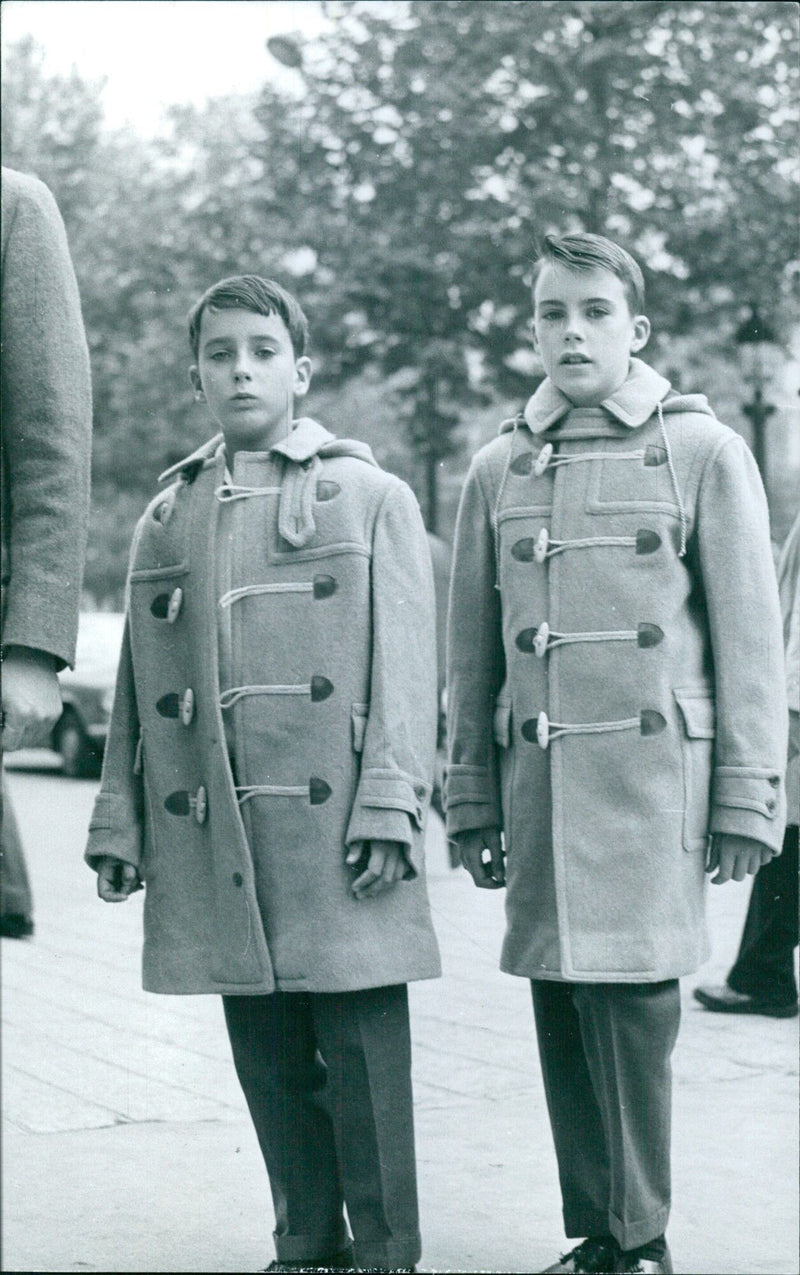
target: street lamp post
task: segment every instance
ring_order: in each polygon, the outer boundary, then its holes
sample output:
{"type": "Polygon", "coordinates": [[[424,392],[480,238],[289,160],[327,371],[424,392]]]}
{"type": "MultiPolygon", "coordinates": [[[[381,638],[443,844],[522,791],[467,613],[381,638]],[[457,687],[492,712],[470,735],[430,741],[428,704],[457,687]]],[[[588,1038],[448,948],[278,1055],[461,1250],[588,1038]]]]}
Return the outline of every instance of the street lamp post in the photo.
{"type": "Polygon", "coordinates": [[[752,427],[752,451],[766,488],[767,482],[767,460],[766,427],[767,422],[777,408],[765,399],[764,388],[768,378],[767,361],[771,350],[777,346],[777,338],[768,324],[762,320],[757,305],[751,304],[749,313],[736,331],[735,340],[740,352],[744,380],[752,386],[752,399],[741,408],[744,415],[750,420],[752,427]]]}

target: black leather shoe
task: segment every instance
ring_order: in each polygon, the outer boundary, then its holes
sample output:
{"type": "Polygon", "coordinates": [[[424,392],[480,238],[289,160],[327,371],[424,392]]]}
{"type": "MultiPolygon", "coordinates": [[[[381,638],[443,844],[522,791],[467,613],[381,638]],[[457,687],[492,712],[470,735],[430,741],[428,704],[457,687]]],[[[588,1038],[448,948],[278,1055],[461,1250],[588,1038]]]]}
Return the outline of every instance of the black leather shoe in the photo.
{"type": "Polygon", "coordinates": [[[617,1275],[673,1275],[674,1269],[671,1258],[669,1247],[665,1246],[664,1256],[659,1260],[622,1253],[618,1263],[614,1269],[617,1275]]]}
{"type": "Polygon", "coordinates": [[[333,1255],[329,1258],[309,1259],[295,1261],[275,1259],[265,1270],[275,1275],[279,1273],[306,1272],[318,1275],[333,1271],[355,1272],[357,1268],[355,1267],[352,1247],[348,1247],[333,1255]]]}
{"type": "Polygon", "coordinates": [[[777,1003],[763,997],[738,992],[726,984],[721,986],[697,986],[693,992],[694,998],[706,1008],[714,1012],[742,1014],[757,1014],[782,1018],[796,1016],[798,1012],[798,1001],[777,1003]]]}
{"type": "Polygon", "coordinates": [[[620,1251],[618,1246],[611,1236],[602,1236],[588,1238],[569,1252],[561,1256],[560,1260],[547,1268],[541,1275],[594,1275],[594,1273],[606,1273],[610,1275],[617,1270],[617,1263],[620,1251]]]}

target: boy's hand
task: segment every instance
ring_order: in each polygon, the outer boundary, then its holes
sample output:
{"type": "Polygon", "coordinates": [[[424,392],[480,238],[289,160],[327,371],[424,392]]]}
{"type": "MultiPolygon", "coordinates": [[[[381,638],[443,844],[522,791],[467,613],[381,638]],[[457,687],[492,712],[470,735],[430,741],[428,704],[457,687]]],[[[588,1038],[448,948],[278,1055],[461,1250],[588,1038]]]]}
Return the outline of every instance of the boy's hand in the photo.
{"type": "Polygon", "coordinates": [[[760,842],[750,838],[733,834],[720,833],[713,836],[706,872],[710,873],[716,871],[716,875],[711,878],[711,884],[723,884],[732,879],[739,882],[743,881],[747,874],[754,874],[773,857],[771,849],[760,842]]]}
{"type": "Polygon", "coordinates": [[[405,854],[404,843],[381,840],[372,840],[364,842],[355,842],[350,846],[346,858],[347,865],[361,870],[350,887],[358,900],[373,897],[410,875],[411,869],[405,854]]]}
{"type": "Polygon", "coordinates": [[[486,889],[498,889],[506,886],[505,861],[499,829],[491,827],[457,834],[456,843],[460,854],[462,866],[469,872],[476,886],[486,889]]]}
{"type": "Polygon", "coordinates": [[[143,887],[136,866],[116,858],[108,856],[101,860],[97,873],[97,889],[99,897],[106,902],[115,902],[126,901],[129,895],[143,887]]]}

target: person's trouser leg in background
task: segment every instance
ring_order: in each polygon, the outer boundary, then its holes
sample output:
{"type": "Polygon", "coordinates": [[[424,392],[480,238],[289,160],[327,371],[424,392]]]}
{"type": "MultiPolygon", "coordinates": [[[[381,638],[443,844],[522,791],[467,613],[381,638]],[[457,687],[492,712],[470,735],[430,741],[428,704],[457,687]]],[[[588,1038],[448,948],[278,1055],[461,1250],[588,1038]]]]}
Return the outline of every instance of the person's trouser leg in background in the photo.
{"type": "Polygon", "coordinates": [[[329,1071],[323,1098],[331,1115],[347,1211],[354,1238],[355,1260],[359,1269],[411,1269],[421,1254],[418,1213],[411,1077],[411,1049],[406,984],[352,992],[313,995],[312,1004],[317,1043],[329,1071]]]}
{"type": "Polygon", "coordinates": [[[2,780],[2,800],[0,804],[0,817],[2,824],[0,835],[0,933],[8,937],[25,937],[33,931],[32,917],[33,907],[30,885],[17,823],[3,773],[2,780]]]}
{"type": "Polygon", "coordinates": [[[410,1039],[406,985],[343,993],[325,994],[283,993],[262,997],[226,996],[222,999],[237,1072],[247,1099],[269,1175],[276,1212],[275,1244],[279,1261],[329,1262],[349,1241],[343,1219],[344,1200],[354,1237],[356,1265],[364,1269],[413,1267],[420,1254],[410,1068],[410,1039]]]}
{"type": "Polygon", "coordinates": [[[238,1078],[244,1092],[268,1172],[276,1216],[274,1238],[278,1261],[326,1263],[349,1243],[343,1215],[343,1202],[334,1137],[329,1115],[318,1099],[325,1082],[325,1069],[316,1052],[310,997],[303,993],[277,994],[269,996],[223,996],[224,1012],[238,1078]]]}
{"type": "Polygon", "coordinates": [[[794,969],[794,950],[798,944],[798,826],[790,825],[786,830],[782,853],[760,869],[754,880],[738,956],[727,978],[727,984],[737,992],[781,1005],[797,1003],[798,990],[794,969]]]}
{"type": "Polygon", "coordinates": [[[635,1249],[663,1235],[668,1220],[670,1199],[671,1059],[681,1016],[678,980],[649,984],[550,984],[543,980],[532,983],[543,1075],[558,1161],[568,1235],[611,1233],[623,1250],[635,1249]]]}

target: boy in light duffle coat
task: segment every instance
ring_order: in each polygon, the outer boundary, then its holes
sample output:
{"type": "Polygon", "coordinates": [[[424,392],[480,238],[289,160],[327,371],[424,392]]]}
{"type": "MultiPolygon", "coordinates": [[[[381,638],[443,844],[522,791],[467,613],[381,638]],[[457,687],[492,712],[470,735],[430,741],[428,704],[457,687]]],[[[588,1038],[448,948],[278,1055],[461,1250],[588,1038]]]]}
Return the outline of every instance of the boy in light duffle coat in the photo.
{"type": "Polygon", "coordinates": [[[161,477],[169,483],[137,525],[130,561],[126,631],[101,785],[92,818],[86,859],[97,871],[100,898],[119,903],[144,882],[144,987],[158,993],[221,993],[233,1057],[266,1162],[275,1208],[276,1271],[310,1268],[412,1269],[420,1254],[412,1110],[407,982],[441,972],[424,879],[423,835],[432,782],[437,716],[434,599],[428,546],[416,501],[406,484],[379,469],[365,444],[338,439],[310,418],[293,419],[293,403],[308,390],[307,324],[297,301],[270,280],[243,275],[212,286],[190,314],[194,390],[223,431],[161,477]]]}
{"type": "Polygon", "coordinates": [[[560,1174],[566,1235],[585,1239],[548,1269],[552,1272],[672,1271],[665,1233],[670,1203],[670,1058],[679,1025],[679,976],[694,970],[709,955],[704,914],[704,881],[740,880],[780,852],[785,814],[786,713],[780,616],[764,494],[756,466],[742,439],[715,419],[703,395],[682,396],[637,356],[648,340],[641,270],[626,251],[598,235],[548,237],[534,277],[534,336],[547,376],[527,405],[472,461],[458,514],[448,628],[449,763],[446,795],[448,831],[478,887],[507,888],[502,970],[530,979],[543,1075],[560,1174]]]}

